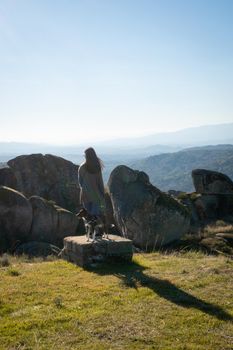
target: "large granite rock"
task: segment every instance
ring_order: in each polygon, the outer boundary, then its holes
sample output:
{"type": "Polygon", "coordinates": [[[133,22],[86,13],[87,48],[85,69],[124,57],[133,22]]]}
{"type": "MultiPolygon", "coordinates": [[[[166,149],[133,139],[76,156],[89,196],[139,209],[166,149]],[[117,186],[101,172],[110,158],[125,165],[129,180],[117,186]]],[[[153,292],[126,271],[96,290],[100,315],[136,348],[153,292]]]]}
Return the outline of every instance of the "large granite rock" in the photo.
{"type": "Polygon", "coordinates": [[[76,234],[79,222],[79,220],[75,214],[65,209],[58,206],[54,205],[54,203],[48,201],[38,196],[32,196],[29,200],[31,204],[33,211],[33,219],[31,228],[30,239],[32,241],[38,241],[50,243],[57,245],[62,246],[63,240],[67,235],[71,236],[76,234]]]}
{"type": "Polygon", "coordinates": [[[32,222],[32,208],[30,203],[26,197],[22,194],[17,191],[10,188],[4,186],[0,186],[0,252],[3,252],[9,249],[13,248],[17,241],[24,241],[28,239],[32,222]]]}
{"type": "Polygon", "coordinates": [[[170,196],[162,192],[150,183],[148,175],[143,172],[133,170],[125,166],[118,166],[112,172],[108,183],[109,191],[111,198],[116,222],[122,233],[125,237],[132,239],[134,244],[142,249],[149,250],[162,246],[180,238],[185,233],[189,230],[190,218],[190,214],[186,207],[170,196]]]}
{"type": "Polygon", "coordinates": [[[108,227],[111,227],[111,225],[115,225],[115,222],[113,208],[111,199],[110,195],[106,190],[105,195],[106,212],[106,225],[107,223],[108,227]]]}
{"type": "Polygon", "coordinates": [[[232,216],[233,214],[233,194],[202,194],[193,202],[199,217],[199,218],[202,222],[210,220],[210,221],[213,220],[222,219],[227,216],[232,216]]]}
{"type": "Polygon", "coordinates": [[[221,218],[227,216],[233,216],[233,194],[219,194],[218,197],[218,205],[219,203],[218,210],[218,216],[221,218]]]}
{"type": "Polygon", "coordinates": [[[219,199],[217,195],[203,194],[194,201],[194,203],[198,216],[201,221],[204,221],[210,219],[216,219],[220,216],[218,215],[219,211],[219,199]]]}
{"type": "Polygon", "coordinates": [[[78,166],[60,157],[51,155],[34,154],[30,155],[25,155],[19,156],[7,162],[9,168],[0,169],[0,185],[7,185],[21,192],[28,197],[35,195],[41,196],[46,199],[55,201],[60,206],[72,211],[78,211],[79,207],[79,197],[80,192],[78,182],[78,166]]]}
{"type": "Polygon", "coordinates": [[[203,169],[196,169],[192,171],[192,177],[194,186],[197,193],[206,194],[233,194],[233,183],[229,177],[224,174],[214,171],[207,170],[203,169]]]}
{"type": "Polygon", "coordinates": [[[0,185],[3,186],[9,187],[15,189],[17,188],[17,180],[15,176],[14,171],[10,168],[6,166],[7,167],[0,168],[0,185]]]}

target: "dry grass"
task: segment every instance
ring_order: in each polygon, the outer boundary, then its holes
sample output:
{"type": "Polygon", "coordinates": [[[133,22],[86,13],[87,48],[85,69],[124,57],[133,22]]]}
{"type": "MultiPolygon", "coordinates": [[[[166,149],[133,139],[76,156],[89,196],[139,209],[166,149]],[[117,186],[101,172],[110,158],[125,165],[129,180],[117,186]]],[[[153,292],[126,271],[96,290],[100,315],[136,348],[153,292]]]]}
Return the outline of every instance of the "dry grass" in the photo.
{"type": "Polygon", "coordinates": [[[11,257],[9,267],[0,267],[0,350],[25,349],[78,349],[82,350],[129,349],[157,349],[216,350],[233,348],[233,261],[225,257],[210,256],[200,253],[189,252],[168,254],[155,253],[149,254],[136,254],[132,264],[103,265],[88,271],[61,260],[48,262],[37,259],[33,261],[11,257]],[[17,270],[19,274],[9,274],[9,269],[17,270]]]}
{"type": "Polygon", "coordinates": [[[204,230],[204,234],[205,236],[216,235],[218,233],[233,233],[233,225],[231,224],[229,224],[219,220],[214,224],[206,226],[204,230]]]}

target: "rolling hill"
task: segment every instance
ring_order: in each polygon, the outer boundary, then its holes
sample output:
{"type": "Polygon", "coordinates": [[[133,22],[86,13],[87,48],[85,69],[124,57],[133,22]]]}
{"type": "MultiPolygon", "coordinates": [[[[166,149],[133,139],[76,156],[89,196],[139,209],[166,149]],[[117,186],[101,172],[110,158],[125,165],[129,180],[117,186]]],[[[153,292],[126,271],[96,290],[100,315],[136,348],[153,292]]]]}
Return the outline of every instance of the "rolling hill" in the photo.
{"type": "Polygon", "coordinates": [[[205,146],[185,149],[179,152],[162,154],[148,157],[134,162],[128,165],[131,167],[145,172],[149,175],[151,183],[163,191],[167,191],[171,189],[190,192],[194,190],[193,183],[192,185],[191,171],[196,168],[202,168],[221,172],[227,175],[233,180],[233,145],[217,145],[215,146],[205,146]]]}

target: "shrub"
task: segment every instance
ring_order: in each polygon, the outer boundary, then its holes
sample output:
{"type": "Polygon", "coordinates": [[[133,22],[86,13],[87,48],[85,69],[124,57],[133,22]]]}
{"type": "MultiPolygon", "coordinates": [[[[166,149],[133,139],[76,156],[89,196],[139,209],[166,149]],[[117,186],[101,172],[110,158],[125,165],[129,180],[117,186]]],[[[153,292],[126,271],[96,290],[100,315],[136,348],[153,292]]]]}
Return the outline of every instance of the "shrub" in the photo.
{"type": "Polygon", "coordinates": [[[7,272],[10,276],[19,276],[20,274],[21,273],[17,270],[13,268],[9,268],[7,272]]]}

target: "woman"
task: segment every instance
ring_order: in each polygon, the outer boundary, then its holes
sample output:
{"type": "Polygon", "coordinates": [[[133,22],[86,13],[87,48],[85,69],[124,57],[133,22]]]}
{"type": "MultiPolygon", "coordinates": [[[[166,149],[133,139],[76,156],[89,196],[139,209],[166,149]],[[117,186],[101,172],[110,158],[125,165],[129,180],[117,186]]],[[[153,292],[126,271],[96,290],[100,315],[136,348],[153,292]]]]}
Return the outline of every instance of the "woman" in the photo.
{"type": "Polygon", "coordinates": [[[90,215],[100,216],[105,217],[105,206],[104,187],[102,175],[103,163],[97,156],[95,151],[92,147],[85,150],[85,156],[86,160],[80,166],[78,172],[78,178],[81,192],[80,193],[80,199],[81,203],[90,215]]]}

